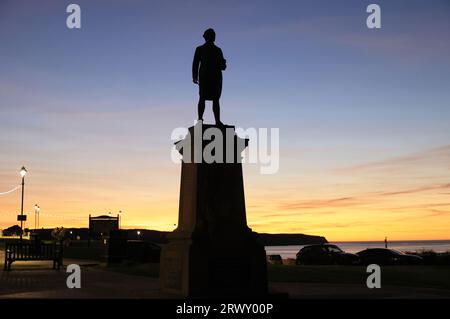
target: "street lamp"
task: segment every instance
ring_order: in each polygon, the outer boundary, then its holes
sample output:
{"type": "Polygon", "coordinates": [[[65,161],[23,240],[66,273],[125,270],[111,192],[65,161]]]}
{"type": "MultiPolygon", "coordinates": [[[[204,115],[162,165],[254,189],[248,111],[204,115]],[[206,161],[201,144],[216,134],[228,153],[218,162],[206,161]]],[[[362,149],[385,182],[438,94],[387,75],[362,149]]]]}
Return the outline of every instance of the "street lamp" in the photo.
{"type": "Polygon", "coordinates": [[[35,212],[35,231],[39,226],[39,216],[40,208],[37,204],[34,206],[35,212]]]}
{"type": "Polygon", "coordinates": [[[118,226],[120,230],[121,223],[122,211],[120,210],[118,214],[118,226]]]}
{"type": "Polygon", "coordinates": [[[27,171],[25,167],[22,167],[20,173],[20,174],[23,179],[26,175],[28,171],[27,171]]]}
{"type": "Polygon", "coordinates": [[[25,178],[26,174],[27,176],[27,171],[25,167],[22,167],[20,171],[20,174],[22,178],[22,187],[21,206],[21,213],[20,217],[21,227],[20,239],[22,242],[23,230],[23,224],[24,218],[27,218],[23,216],[24,198],[24,194],[25,178]]]}

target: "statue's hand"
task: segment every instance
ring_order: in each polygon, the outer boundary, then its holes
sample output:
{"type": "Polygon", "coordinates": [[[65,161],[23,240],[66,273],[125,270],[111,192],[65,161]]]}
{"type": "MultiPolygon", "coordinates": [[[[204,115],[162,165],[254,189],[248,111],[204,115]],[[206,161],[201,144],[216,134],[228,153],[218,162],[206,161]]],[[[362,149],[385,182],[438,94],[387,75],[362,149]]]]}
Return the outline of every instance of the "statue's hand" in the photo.
{"type": "Polygon", "coordinates": [[[198,79],[193,79],[193,83],[198,84],[198,79]]]}

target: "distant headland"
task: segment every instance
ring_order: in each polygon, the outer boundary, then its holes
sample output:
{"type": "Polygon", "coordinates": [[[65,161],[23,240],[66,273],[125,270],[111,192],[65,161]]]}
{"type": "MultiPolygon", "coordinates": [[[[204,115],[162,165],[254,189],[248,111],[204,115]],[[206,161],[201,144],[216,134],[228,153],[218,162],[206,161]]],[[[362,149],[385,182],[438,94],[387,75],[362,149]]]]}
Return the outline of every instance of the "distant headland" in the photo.
{"type": "Polygon", "coordinates": [[[258,233],[260,240],[264,246],[274,246],[297,245],[302,245],[321,244],[328,243],[327,239],[322,236],[309,235],[303,234],[278,234],[258,233]]]}
{"type": "MultiPolygon", "coordinates": [[[[301,245],[318,244],[328,243],[327,238],[320,236],[301,234],[285,234],[281,233],[277,234],[262,233],[258,233],[259,241],[265,246],[301,245]]],[[[156,244],[164,244],[168,243],[167,236],[170,232],[144,229],[139,229],[127,229],[122,231],[126,231],[129,239],[150,241],[156,244]]],[[[81,240],[86,240],[90,231],[86,228],[66,228],[69,232],[69,237],[73,240],[77,240],[77,238],[81,240]]],[[[49,237],[51,232],[54,229],[39,229],[38,232],[45,237],[49,237]]]]}

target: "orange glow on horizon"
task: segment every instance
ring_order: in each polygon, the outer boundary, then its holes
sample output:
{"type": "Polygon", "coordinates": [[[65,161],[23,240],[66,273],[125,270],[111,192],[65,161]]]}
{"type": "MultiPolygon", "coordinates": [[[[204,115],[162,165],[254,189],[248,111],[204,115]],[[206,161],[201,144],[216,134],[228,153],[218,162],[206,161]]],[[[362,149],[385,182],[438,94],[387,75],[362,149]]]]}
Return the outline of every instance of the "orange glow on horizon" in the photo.
{"type": "MultiPolygon", "coordinates": [[[[431,165],[442,162],[424,155],[423,160],[408,164],[407,157],[398,169],[397,160],[371,166],[350,168],[351,171],[330,170],[323,172],[313,171],[297,180],[284,175],[263,176],[256,173],[257,169],[248,165],[244,166],[247,215],[249,225],[254,231],[272,233],[300,233],[323,236],[330,241],[348,241],[383,240],[386,235],[389,240],[429,240],[448,239],[450,232],[450,184],[446,182],[444,175],[435,175],[433,182],[420,179],[416,175],[406,178],[403,172],[427,164],[428,170],[439,171],[440,167],[431,165]],[[272,185],[284,185],[277,188],[272,185]]],[[[44,172],[30,170],[26,183],[26,211],[28,215],[27,227],[34,227],[34,206],[37,202],[41,208],[40,227],[87,227],[88,216],[110,212],[114,215],[123,210],[122,223],[123,228],[142,228],[171,231],[178,222],[179,166],[171,163],[165,169],[137,174],[110,171],[106,173],[82,177],[75,173],[66,175],[63,180],[60,175],[45,176],[44,172]],[[152,179],[144,178],[147,173],[152,179]]],[[[19,206],[20,191],[1,197],[1,213],[0,228],[14,225],[19,206]]],[[[450,148],[442,150],[446,155],[450,148]]],[[[11,175],[8,180],[17,178],[11,175]]]]}

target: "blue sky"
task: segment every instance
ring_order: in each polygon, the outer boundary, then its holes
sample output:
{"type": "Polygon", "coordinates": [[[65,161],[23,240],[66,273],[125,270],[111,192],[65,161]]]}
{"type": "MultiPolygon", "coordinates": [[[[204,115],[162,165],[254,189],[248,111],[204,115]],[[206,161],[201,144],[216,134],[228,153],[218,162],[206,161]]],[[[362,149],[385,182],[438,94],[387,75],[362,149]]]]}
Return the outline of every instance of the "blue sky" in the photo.
{"type": "MultiPolygon", "coordinates": [[[[242,127],[278,127],[281,135],[281,170],[276,176],[260,176],[257,169],[248,167],[247,180],[255,201],[273,185],[285,185],[295,191],[309,180],[321,180],[327,184],[327,171],[417,154],[448,146],[450,136],[450,40],[450,3],[446,1],[377,1],[382,10],[382,30],[368,30],[365,24],[367,6],[372,1],[13,1],[0,0],[0,145],[3,151],[0,160],[0,187],[7,188],[14,182],[16,166],[29,165],[35,172],[35,181],[46,195],[52,192],[52,185],[60,183],[62,189],[92,187],[89,192],[108,192],[100,182],[111,177],[110,188],[127,188],[132,193],[133,185],[139,185],[137,202],[148,194],[154,194],[138,205],[140,213],[130,213],[131,223],[138,224],[144,213],[144,205],[152,212],[165,206],[170,222],[157,211],[148,219],[157,219],[161,225],[171,224],[176,218],[179,168],[170,161],[170,133],[175,127],[192,125],[196,115],[197,87],[192,84],[190,72],[194,48],[202,42],[202,32],[212,26],[217,32],[217,45],[221,47],[228,62],[221,101],[224,121],[242,127]],[[72,2],[79,4],[82,10],[82,30],[67,30],[65,7],[72,2]],[[140,178],[132,174],[140,171],[147,173],[140,178]]],[[[70,214],[86,214],[61,204],[51,208],[55,211],[68,210],[70,214]]],[[[12,213],[15,198],[3,203],[3,211],[12,213]]],[[[107,210],[109,205],[92,202],[92,211],[107,210]]],[[[208,106],[205,119],[212,121],[212,112],[208,106]]],[[[124,207],[128,203],[113,203],[124,207]]],[[[363,182],[372,185],[372,179],[363,182]]]]}

